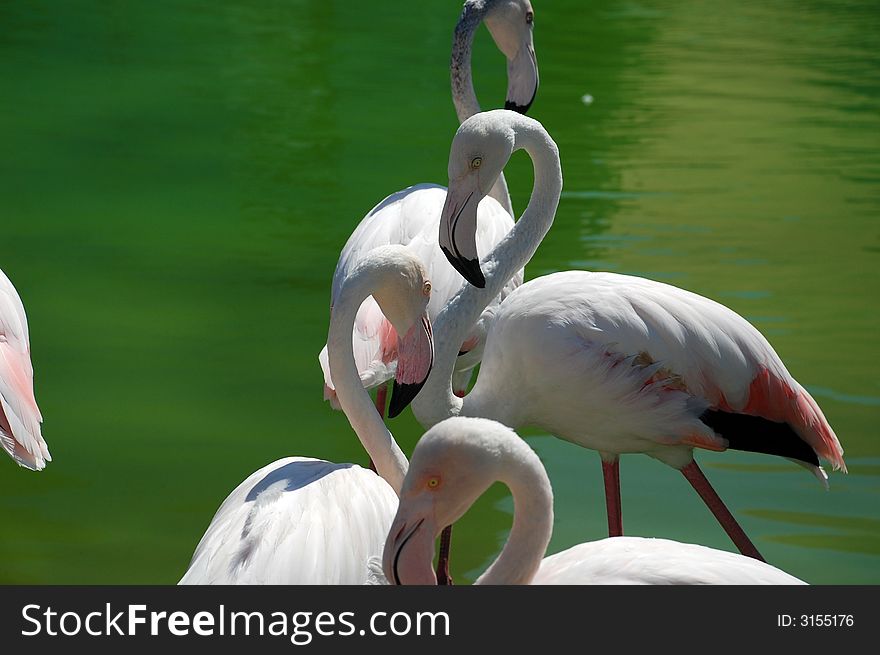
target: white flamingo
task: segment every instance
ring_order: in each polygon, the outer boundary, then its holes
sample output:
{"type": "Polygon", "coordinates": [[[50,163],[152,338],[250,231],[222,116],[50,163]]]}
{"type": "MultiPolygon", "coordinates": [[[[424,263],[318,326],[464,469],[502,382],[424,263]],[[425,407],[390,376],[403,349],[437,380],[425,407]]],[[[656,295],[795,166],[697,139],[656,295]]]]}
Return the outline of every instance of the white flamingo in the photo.
{"type": "Polygon", "coordinates": [[[31,363],[28,324],[22,301],[8,277],[0,269],[0,445],[20,466],[37,471],[44,469],[47,462],[52,460],[46,443],[41,434],[42,417],[35,399],[33,384],[33,368],[31,363]]]}
{"type": "Polygon", "coordinates": [[[583,543],[545,558],[553,527],[553,496],[550,482],[538,455],[512,430],[492,420],[454,417],[433,426],[417,444],[402,488],[397,514],[390,530],[382,558],[386,578],[399,584],[435,584],[432,563],[435,539],[443,526],[457,521],[492,483],[499,481],[510,487],[514,503],[513,527],[499,556],[477,580],[476,584],[519,584],[552,585],[589,584],[804,584],[801,580],[756,559],[706,547],[663,539],[618,537],[583,543]]]}
{"type": "Polygon", "coordinates": [[[622,535],[618,465],[619,454],[644,453],[682,471],[744,555],[761,556],[710,485],[692,457],[694,448],[722,451],[731,448],[784,456],[808,467],[827,485],[818,457],[845,471],[842,448],[816,402],[790,374],[765,338],[741,316],[716,302],[674,287],[633,276],[572,271],[540,277],[523,285],[502,302],[491,325],[478,381],[464,400],[449,393],[449,383],[457,347],[467,326],[498,293],[508,278],[525,265],[551,226],[561,193],[562,177],[557,147],[540,123],[513,112],[497,110],[474,116],[462,124],[454,138],[449,161],[449,190],[441,222],[440,243],[452,263],[476,286],[464,287],[435,319],[436,353],[434,371],[412,407],[418,419],[426,428],[451,415],[478,416],[495,419],[511,427],[534,424],[576,444],[599,451],[602,459],[610,535],[622,535]],[[478,219],[475,206],[516,149],[525,149],[534,161],[534,187],[530,202],[516,226],[482,263],[483,276],[472,236],[478,219]]]}
{"type": "Polygon", "coordinates": [[[426,313],[431,287],[420,261],[402,245],[378,248],[360,262],[341,286],[338,301],[333,311],[328,338],[330,365],[339,383],[338,394],[344,412],[375,465],[379,474],[352,464],[339,464],[303,457],[286,457],[253,473],[230,494],[218,510],[197,547],[189,567],[179,584],[361,584],[367,580],[367,559],[380,555],[386,534],[397,505],[397,498],[407,466],[406,458],[374,408],[355,368],[350,335],[358,306],[371,294],[400,334],[398,380],[415,385],[424,380],[430,368],[432,353],[431,330],[426,313]]]}
{"type": "MultiPolygon", "coordinates": [[[[400,244],[411,246],[426,265],[434,290],[428,312],[432,319],[462,285],[462,281],[441,253],[436,238],[446,188],[431,184],[419,184],[390,195],[373,208],[362,220],[345,244],[334,272],[331,296],[331,307],[336,301],[341,283],[364,256],[379,245],[400,244]]],[[[460,122],[480,111],[471,78],[471,48],[476,29],[484,21],[498,46],[508,59],[508,88],[506,106],[524,113],[530,106],[538,87],[538,72],[532,37],[533,13],[529,0],[467,0],[455,29],[451,62],[451,80],[453,100],[460,122]]],[[[378,387],[393,377],[396,357],[394,330],[372,299],[368,298],[359,310],[353,333],[355,359],[363,383],[367,388],[378,387]]],[[[475,236],[480,252],[489,252],[513,226],[512,209],[503,175],[499,175],[488,195],[479,205],[480,226],[475,236]]],[[[517,271],[507,282],[485,312],[470,323],[457,352],[455,389],[463,395],[474,367],[480,360],[487,322],[492,310],[503,297],[522,282],[522,271],[517,271]]],[[[325,347],[318,357],[324,371],[325,397],[335,405],[334,384],[328,367],[325,347]]],[[[401,388],[388,410],[391,417],[400,412],[410,398],[401,388]]],[[[377,407],[384,414],[385,386],[378,390],[377,407]]]]}

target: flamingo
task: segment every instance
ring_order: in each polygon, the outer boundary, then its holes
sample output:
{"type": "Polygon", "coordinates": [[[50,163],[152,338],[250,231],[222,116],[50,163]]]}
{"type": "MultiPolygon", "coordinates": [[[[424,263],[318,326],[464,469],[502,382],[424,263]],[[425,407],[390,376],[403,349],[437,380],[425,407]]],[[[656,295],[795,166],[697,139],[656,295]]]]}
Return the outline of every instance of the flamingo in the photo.
{"type": "Polygon", "coordinates": [[[37,471],[42,470],[52,458],[41,432],[42,417],[35,398],[33,384],[33,369],[30,357],[29,334],[26,315],[22,301],[8,277],[0,269],[0,445],[19,466],[37,471]]]}
{"type": "Polygon", "coordinates": [[[817,403],[793,377],[762,334],[734,311],[709,299],[672,286],[633,276],[579,271],[560,272],[532,280],[511,293],[497,309],[488,334],[480,374],[471,392],[463,400],[449,393],[449,382],[457,346],[467,325],[531,257],[552,224],[563,182],[557,146],[539,122],[509,111],[497,110],[476,115],[462,124],[454,138],[449,159],[449,189],[440,227],[440,243],[445,254],[472,286],[462,289],[435,319],[436,355],[433,373],[412,406],[417,418],[426,428],[452,415],[489,417],[514,428],[523,425],[539,426],[570,442],[598,451],[601,456],[610,536],[623,535],[619,486],[619,455],[626,453],[645,453],[681,471],[743,554],[760,559],[760,554],[706,479],[693,457],[694,448],[723,451],[729,448],[784,456],[810,469],[827,487],[827,475],[820,465],[820,457],[846,472],[841,445],[817,403]],[[534,163],[534,188],[529,204],[515,227],[480,265],[473,235],[478,218],[475,206],[512,154],[525,148],[534,163]]]}
{"type": "MultiPolygon", "coordinates": [[[[435,288],[428,311],[432,320],[463,283],[443,256],[436,242],[441,210],[445,199],[445,188],[432,184],[417,184],[386,197],[365,216],[349,238],[342,251],[334,273],[330,306],[336,302],[341,283],[364,256],[377,246],[397,243],[410,246],[423,259],[435,288]]],[[[506,107],[525,113],[531,105],[538,88],[538,72],[532,37],[533,11],[529,0],[468,0],[464,6],[454,33],[451,67],[451,81],[453,101],[460,122],[480,111],[471,77],[471,47],[476,29],[485,21],[496,44],[508,59],[508,87],[506,107]]],[[[359,310],[353,332],[354,353],[364,387],[378,387],[376,405],[381,415],[385,412],[386,382],[393,377],[396,358],[394,330],[372,299],[367,298],[359,310]]],[[[513,212],[503,174],[499,175],[487,198],[479,204],[480,227],[475,236],[481,251],[488,253],[513,226],[513,212]]],[[[458,350],[454,388],[462,395],[481,356],[486,326],[492,310],[503,297],[523,281],[520,270],[511,277],[485,312],[471,322],[458,350]]],[[[334,384],[328,365],[326,345],[319,356],[324,375],[324,396],[336,407],[334,384]]],[[[389,406],[389,416],[395,417],[411,398],[401,388],[397,395],[399,404],[389,406]]]]}
{"type": "Polygon", "coordinates": [[[443,526],[458,521],[491,484],[499,480],[510,488],[514,502],[513,526],[499,556],[477,580],[476,584],[525,584],[546,585],[601,584],[755,584],[793,585],[806,583],[777,568],[751,558],[698,545],[663,539],[617,537],[582,543],[548,557],[544,557],[553,529],[553,494],[549,478],[538,456],[513,430],[488,419],[452,417],[430,428],[417,444],[402,488],[397,514],[390,529],[383,555],[383,570],[388,579],[400,584],[435,584],[435,575],[431,566],[435,539],[443,526]]]}
{"type": "Polygon", "coordinates": [[[328,334],[330,365],[338,381],[339,400],[351,424],[376,467],[378,474],[353,464],[338,464],[306,457],[287,457],[272,463],[249,476],[223,501],[198,545],[181,584],[361,584],[367,580],[368,558],[380,555],[385,536],[397,506],[397,498],[408,462],[374,407],[355,367],[350,335],[357,309],[371,293],[398,333],[404,335],[398,345],[400,356],[396,379],[417,386],[426,378],[432,361],[432,334],[426,311],[432,286],[419,259],[403,246],[383,246],[361,260],[341,286],[328,334]]]}

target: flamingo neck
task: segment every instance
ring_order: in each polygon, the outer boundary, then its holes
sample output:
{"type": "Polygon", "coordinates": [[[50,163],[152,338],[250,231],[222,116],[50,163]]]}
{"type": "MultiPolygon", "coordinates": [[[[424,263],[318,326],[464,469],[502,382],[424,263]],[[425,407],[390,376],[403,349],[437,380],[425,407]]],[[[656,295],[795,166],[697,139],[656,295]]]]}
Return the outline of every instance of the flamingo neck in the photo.
{"type": "Polygon", "coordinates": [[[368,393],[361,382],[354,358],[352,335],[357,310],[369,295],[374,284],[369,268],[357,270],[345,281],[333,308],[327,342],[328,358],[332,379],[336,382],[336,391],[339,402],[351,425],[375,466],[378,474],[399,494],[408,466],[408,461],[376,410],[368,393]]]}
{"type": "Polygon", "coordinates": [[[472,46],[475,33],[484,18],[484,7],[482,3],[468,2],[464,6],[454,32],[452,53],[450,67],[453,101],[460,124],[481,110],[473,87],[471,61],[472,46]]]}
{"type": "Polygon", "coordinates": [[[519,443],[513,448],[506,452],[501,474],[497,478],[510,488],[514,503],[514,513],[513,524],[506,542],[499,556],[474,583],[482,585],[502,585],[529,584],[537,573],[552,535],[553,517],[553,496],[549,479],[536,454],[522,441],[515,437],[519,443]]]}
{"type": "MultiPolygon", "coordinates": [[[[481,111],[473,85],[471,60],[473,40],[477,29],[485,17],[487,7],[485,2],[478,0],[472,0],[465,4],[454,32],[453,45],[450,68],[453,103],[460,123],[481,111]]],[[[498,201],[509,215],[514,216],[506,180],[501,173],[488,195],[498,201]]]]}
{"type": "Polygon", "coordinates": [[[425,385],[412,403],[413,412],[425,429],[453,415],[484,416],[477,400],[469,395],[463,400],[454,395],[451,382],[459,347],[492,299],[499,295],[511,277],[528,263],[552,225],[562,188],[562,173],[557,146],[546,131],[533,121],[515,121],[515,150],[524,149],[532,159],[534,170],[534,184],[529,203],[518,222],[481,263],[486,283],[483,289],[465,284],[434,320],[435,354],[433,369],[425,385]]]}

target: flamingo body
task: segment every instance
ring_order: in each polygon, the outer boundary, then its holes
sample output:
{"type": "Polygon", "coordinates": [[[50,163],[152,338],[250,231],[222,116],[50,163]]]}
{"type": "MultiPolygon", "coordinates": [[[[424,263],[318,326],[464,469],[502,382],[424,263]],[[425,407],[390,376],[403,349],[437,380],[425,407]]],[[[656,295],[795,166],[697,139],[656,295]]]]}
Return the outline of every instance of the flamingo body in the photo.
{"type": "Polygon", "coordinates": [[[626,537],[623,536],[582,543],[543,559],[531,585],[564,585],[579,584],[612,585],[803,585],[803,581],[777,568],[752,558],[699,545],[657,538],[626,537]]]}
{"type": "Polygon", "coordinates": [[[288,457],[272,463],[255,472],[232,491],[217,511],[195,551],[189,568],[179,584],[364,584],[367,580],[369,558],[380,556],[388,530],[397,508],[397,496],[389,484],[372,471],[353,464],[337,464],[312,458],[288,457]]]}
{"type": "Polygon", "coordinates": [[[20,466],[34,470],[42,470],[51,458],[47,445],[41,434],[42,417],[35,398],[33,384],[33,370],[30,357],[29,335],[26,315],[21,299],[8,277],[0,269],[0,445],[20,466]]]}
{"type": "MultiPolygon", "coordinates": [[[[511,425],[537,424],[570,441],[609,454],[644,452],[681,469],[690,461],[693,447],[725,451],[729,442],[701,418],[708,409],[753,416],[788,425],[819,456],[845,471],[841,446],[817,404],[787,370],[779,357],[759,331],[732,310],[705,297],[662,283],[628,275],[569,271],[536,278],[519,288],[501,304],[491,328],[479,378],[463,410],[492,408],[490,415],[511,425]]],[[[820,467],[805,462],[824,481],[827,477],[820,467]]]]}

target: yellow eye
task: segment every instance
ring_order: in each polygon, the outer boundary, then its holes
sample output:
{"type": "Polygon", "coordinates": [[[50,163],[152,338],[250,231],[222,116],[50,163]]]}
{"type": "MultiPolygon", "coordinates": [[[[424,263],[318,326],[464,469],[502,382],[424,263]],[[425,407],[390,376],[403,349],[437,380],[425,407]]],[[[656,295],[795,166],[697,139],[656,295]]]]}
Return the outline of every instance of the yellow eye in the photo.
{"type": "Polygon", "coordinates": [[[477,157],[472,160],[471,164],[471,168],[475,170],[476,169],[480,168],[480,167],[482,163],[482,159],[481,157],[477,157]]]}
{"type": "Polygon", "coordinates": [[[430,281],[425,281],[424,284],[423,289],[423,293],[425,296],[429,296],[431,292],[432,288],[430,281]]]}
{"type": "Polygon", "coordinates": [[[440,482],[439,478],[435,477],[430,477],[427,483],[429,488],[433,489],[438,487],[440,483],[440,482]]]}

